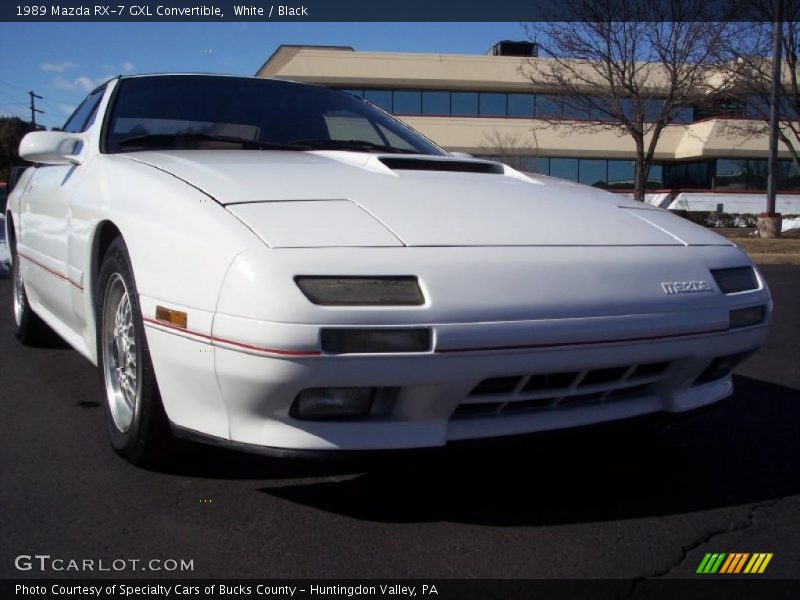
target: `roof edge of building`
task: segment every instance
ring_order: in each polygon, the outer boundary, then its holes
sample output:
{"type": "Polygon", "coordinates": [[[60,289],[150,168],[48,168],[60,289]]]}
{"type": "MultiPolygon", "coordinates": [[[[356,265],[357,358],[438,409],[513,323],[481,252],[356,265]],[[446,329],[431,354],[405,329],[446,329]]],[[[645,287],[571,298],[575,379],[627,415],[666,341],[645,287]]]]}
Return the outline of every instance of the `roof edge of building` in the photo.
{"type": "Polygon", "coordinates": [[[280,44],[273,52],[256,72],[254,76],[260,76],[274,60],[278,60],[284,57],[283,64],[284,64],[301,50],[309,49],[335,51],[355,52],[354,48],[350,46],[328,45],[283,44],[280,44]]]}

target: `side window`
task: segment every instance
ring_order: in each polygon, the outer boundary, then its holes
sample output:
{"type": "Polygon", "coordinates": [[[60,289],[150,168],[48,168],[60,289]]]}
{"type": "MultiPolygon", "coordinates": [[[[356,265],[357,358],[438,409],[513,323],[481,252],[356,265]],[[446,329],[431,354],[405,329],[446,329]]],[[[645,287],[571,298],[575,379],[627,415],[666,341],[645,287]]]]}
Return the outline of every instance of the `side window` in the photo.
{"type": "Polygon", "coordinates": [[[66,132],[79,133],[87,130],[94,122],[99,105],[104,93],[105,87],[89,95],[78,107],[63,126],[62,130],[66,132]]]}

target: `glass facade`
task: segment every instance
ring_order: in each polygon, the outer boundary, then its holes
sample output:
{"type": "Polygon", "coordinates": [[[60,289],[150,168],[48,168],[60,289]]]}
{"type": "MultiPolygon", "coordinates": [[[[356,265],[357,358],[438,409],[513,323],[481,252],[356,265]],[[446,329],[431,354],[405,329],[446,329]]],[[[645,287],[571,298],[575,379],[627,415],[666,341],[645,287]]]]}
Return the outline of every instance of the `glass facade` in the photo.
{"type": "MultiPolygon", "coordinates": [[[[570,103],[563,95],[546,94],[436,90],[385,89],[345,89],[349,93],[361,97],[393,114],[467,117],[599,119],[600,115],[579,101],[570,103]]],[[[678,161],[651,165],[647,185],[649,189],[728,191],[764,191],[767,183],[767,161],[763,159],[738,159],[721,158],[698,161],[678,161]]],[[[536,157],[520,154],[494,158],[519,170],[540,173],[613,190],[633,189],[635,175],[634,161],[629,160],[586,158],[536,157]]],[[[675,123],[690,123],[697,119],[713,117],[760,117],[766,109],[761,99],[752,96],[744,104],[720,99],[708,107],[686,108],[679,111],[675,123]]],[[[792,161],[781,160],[778,178],[778,189],[782,191],[800,191],[800,174],[792,161]]],[[[655,119],[661,108],[661,99],[644,100],[643,109],[646,119],[655,119]]],[[[623,101],[624,109],[633,115],[634,107],[631,101],[623,101]]]]}
{"type": "MultiPolygon", "coordinates": [[[[768,172],[768,163],[766,159],[717,159],[715,164],[714,181],[714,191],[762,191],[766,189],[768,172]]],[[[781,160],[779,164],[777,176],[777,190],[800,190],[800,174],[792,161],[781,160]]]]}
{"type": "MultiPolygon", "coordinates": [[[[341,90],[359,97],[364,98],[388,112],[400,115],[473,116],[511,118],[560,118],[578,120],[603,120],[603,114],[586,102],[565,100],[565,95],[547,94],[435,90],[346,88],[341,90]]],[[[683,124],[710,118],[752,118],[763,119],[768,113],[768,102],[763,98],[751,96],[744,102],[728,99],[718,99],[702,106],[682,108],[672,122],[683,124]]],[[[654,98],[643,100],[642,108],[645,121],[651,121],[659,116],[662,100],[654,98]]],[[[785,96],[781,103],[781,118],[797,119],[798,115],[791,98],[785,96]]],[[[630,119],[635,115],[636,108],[632,100],[621,99],[622,109],[630,119]]]]}
{"type": "MultiPolygon", "coordinates": [[[[746,99],[744,107],[744,116],[748,118],[765,119],[769,117],[769,102],[767,98],[756,96],[751,96],[746,99]]],[[[779,119],[798,119],[798,114],[795,105],[795,99],[790,96],[782,96],[779,105],[779,119]]]]}
{"type": "MultiPolygon", "coordinates": [[[[651,165],[646,188],[653,190],[696,190],[722,192],[765,191],[767,178],[767,161],[763,159],[715,159],[717,160],[656,163],[651,165]]],[[[585,158],[537,157],[519,155],[502,156],[483,156],[489,159],[501,161],[518,170],[562,178],[601,188],[620,191],[633,189],[635,177],[635,164],[633,160],[585,158]]],[[[779,164],[778,189],[782,191],[800,191],[800,173],[792,161],[782,160],[779,164]]]]}
{"type": "MultiPolygon", "coordinates": [[[[579,120],[602,120],[600,113],[581,102],[564,102],[564,96],[548,94],[436,90],[388,89],[351,89],[341,90],[353,95],[364,98],[388,112],[399,115],[421,115],[487,117],[510,118],[561,118],[579,120]]],[[[646,119],[653,119],[660,110],[660,99],[645,100],[644,110],[646,119]]],[[[688,123],[693,120],[694,112],[692,108],[684,108],[679,114],[675,122],[688,123]]]]}
{"type": "MultiPolygon", "coordinates": [[[[484,157],[505,163],[518,170],[552,176],[566,179],[605,189],[620,190],[632,189],[634,185],[635,169],[634,161],[630,160],[585,158],[537,157],[518,155],[508,155],[506,156],[488,156],[484,157]]],[[[663,189],[664,164],[652,164],[650,171],[647,187],[651,189],[663,189]]]]}

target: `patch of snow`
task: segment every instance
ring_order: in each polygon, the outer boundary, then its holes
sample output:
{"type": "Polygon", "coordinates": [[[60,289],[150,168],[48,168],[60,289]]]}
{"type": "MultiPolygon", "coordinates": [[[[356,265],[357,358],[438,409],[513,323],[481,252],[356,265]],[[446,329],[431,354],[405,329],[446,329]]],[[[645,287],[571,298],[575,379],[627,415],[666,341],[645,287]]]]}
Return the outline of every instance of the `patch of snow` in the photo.
{"type": "Polygon", "coordinates": [[[782,231],[785,232],[794,229],[800,229],[800,217],[794,217],[796,218],[782,219],[782,231]]]}
{"type": "MultiPolygon", "coordinates": [[[[735,214],[760,214],[766,210],[766,194],[704,193],[680,193],[666,208],[673,210],[702,211],[717,212],[720,207],[722,213],[735,214]]],[[[800,194],[778,194],[776,198],[776,211],[783,214],[800,214],[800,194]]]]}
{"type": "Polygon", "coordinates": [[[667,208],[671,201],[671,194],[668,192],[661,193],[645,193],[645,203],[661,208],[667,208]]]}

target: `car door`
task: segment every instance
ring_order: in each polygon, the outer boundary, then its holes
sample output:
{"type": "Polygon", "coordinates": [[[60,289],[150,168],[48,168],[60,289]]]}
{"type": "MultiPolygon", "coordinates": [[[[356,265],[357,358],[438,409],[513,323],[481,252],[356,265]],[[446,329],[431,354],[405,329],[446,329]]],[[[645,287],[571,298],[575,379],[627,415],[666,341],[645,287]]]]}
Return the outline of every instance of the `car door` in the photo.
{"type": "MultiPolygon", "coordinates": [[[[72,297],[74,293],[80,294],[84,286],[82,278],[69,271],[67,263],[68,253],[70,199],[80,182],[83,172],[81,165],[49,165],[37,164],[30,183],[20,201],[20,237],[18,251],[27,291],[35,309],[48,313],[72,330],[76,329],[72,297]]],[[[79,106],[62,129],[69,132],[82,132],[89,128],[94,120],[104,89],[100,89],[91,93],[79,106]]]]}

